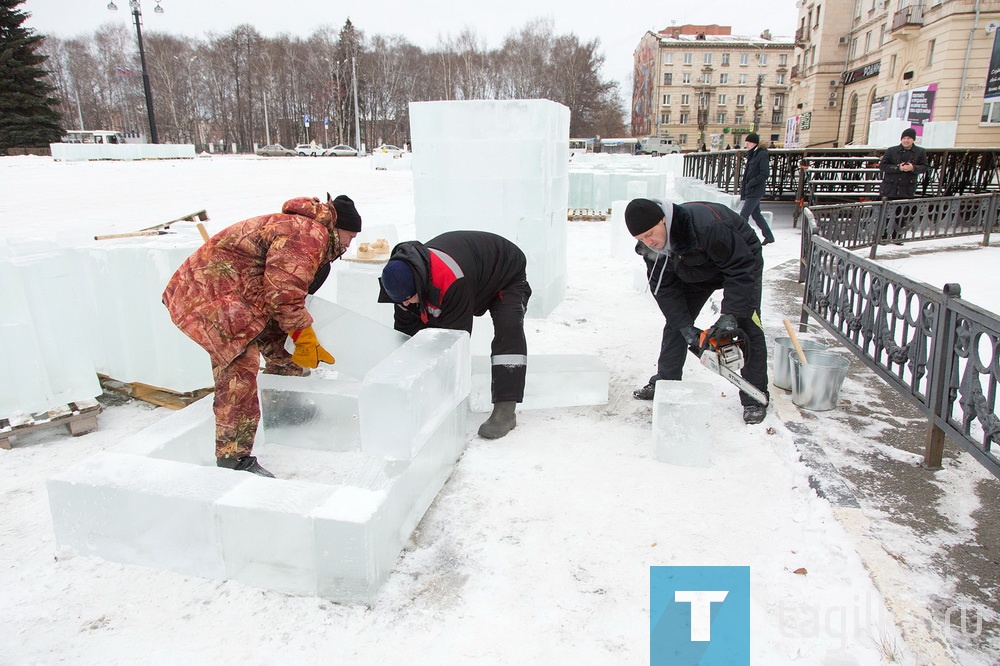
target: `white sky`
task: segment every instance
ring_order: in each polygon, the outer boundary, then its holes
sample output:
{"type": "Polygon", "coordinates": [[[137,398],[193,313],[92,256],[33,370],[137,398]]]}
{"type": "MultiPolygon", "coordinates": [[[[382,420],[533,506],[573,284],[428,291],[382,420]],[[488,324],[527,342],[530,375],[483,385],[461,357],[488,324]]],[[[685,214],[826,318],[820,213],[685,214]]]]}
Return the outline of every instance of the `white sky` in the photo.
{"type": "MultiPolygon", "coordinates": [[[[797,13],[792,0],[769,2],[765,0],[717,0],[700,3],[670,3],[645,0],[622,4],[602,0],[508,0],[498,3],[478,3],[465,0],[429,0],[422,2],[373,0],[362,3],[328,2],[324,0],[288,0],[280,4],[239,0],[161,0],[164,14],[154,14],[155,1],[142,2],[144,29],[200,37],[210,32],[223,33],[242,23],[254,25],[264,36],[285,33],[306,37],[324,23],[339,28],[347,17],[366,34],[402,34],[419,47],[432,48],[440,37],[454,36],[469,26],[490,47],[498,47],[506,35],[534,19],[552,17],[556,34],[575,33],[582,41],[599,37],[606,59],[604,76],[620,81],[627,91],[632,69],[632,54],[644,32],[687,23],[731,25],[734,34],[755,35],[768,28],[775,35],[793,35],[797,13]]],[[[32,14],[27,24],[41,33],[69,37],[90,33],[105,22],[129,22],[128,0],[117,0],[118,12],[108,12],[105,0],[27,0],[20,8],[32,14]]]]}

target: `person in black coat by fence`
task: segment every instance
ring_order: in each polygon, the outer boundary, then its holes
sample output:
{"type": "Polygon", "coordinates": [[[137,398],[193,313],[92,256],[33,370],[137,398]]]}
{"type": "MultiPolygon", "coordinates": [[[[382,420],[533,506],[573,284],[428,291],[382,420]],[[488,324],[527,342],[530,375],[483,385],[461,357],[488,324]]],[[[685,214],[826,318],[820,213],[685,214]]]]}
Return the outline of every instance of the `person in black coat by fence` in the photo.
{"type": "MultiPolygon", "coordinates": [[[[701,331],[694,326],[695,319],[713,293],[722,288],[721,315],[715,326],[721,331],[740,329],[747,334],[748,348],[741,376],[767,395],[766,341],[760,318],[763,264],[760,240],[746,221],[725,205],[703,202],[694,202],[677,205],[667,201],[643,198],[632,200],[625,209],[625,221],[631,235],[638,241],[636,251],[645,260],[650,290],[665,319],[656,371],[647,384],[634,392],[634,397],[643,400],[653,400],[656,380],[681,380],[689,346],[698,347],[701,331]]],[[[745,424],[757,424],[765,418],[766,408],[741,390],[740,396],[745,424]]]]}
{"type": "Polygon", "coordinates": [[[769,177],[769,155],[767,150],[759,146],[760,139],[758,133],[749,133],[744,141],[744,145],[747,149],[746,163],[744,167],[740,193],[743,204],[740,215],[744,220],[748,220],[752,216],[755,223],[762,233],[764,237],[761,244],[765,245],[775,242],[773,234],[761,212],[760,204],[765,194],[766,183],[769,177]]]}
{"type": "Polygon", "coordinates": [[[410,336],[425,328],[439,328],[472,332],[474,318],[489,311],[495,327],[491,351],[493,412],[478,430],[481,437],[495,439],[506,435],[516,424],[515,405],[523,400],[527,360],[527,345],[524,330],[524,319],[531,290],[526,278],[526,256],[514,243],[496,234],[479,231],[454,231],[444,233],[426,242],[408,241],[395,245],[381,274],[379,302],[395,302],[394,328],[410,336]]]}
{"type": "MultiPolygon", "coordinates": [[[[908,128],[902,132],[900,145],[889,147],[882,156],[879,167],[882,173],[882,179],[879,192],[882,198],[887,200],[914,199],[919,177],[928,171],[927,155],[924,149],[915,145],[916,131],[912,128],[908,128]]],[[[906,227],[905,221],[895,217],[897,222],[896,228],[891,231],[891,238],[898,239],[906,227]]],[[[889,236],[889,229],[885,235],[889,236]]]]}

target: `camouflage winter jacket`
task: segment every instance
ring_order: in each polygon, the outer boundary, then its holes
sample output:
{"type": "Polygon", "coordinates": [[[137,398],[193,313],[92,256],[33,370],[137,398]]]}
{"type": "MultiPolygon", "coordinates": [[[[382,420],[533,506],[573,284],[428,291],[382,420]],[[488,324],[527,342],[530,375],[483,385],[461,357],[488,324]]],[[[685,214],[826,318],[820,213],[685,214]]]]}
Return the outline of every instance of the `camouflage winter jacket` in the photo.
{"type": "Polygon", "coordinates": [[[206,350],[215,364],[225,364],[237,357],[273,318],[286,333],[310,326],[313,320],[304,307],[305,295],[320,268],[343,253],[335,228],[336,210],[317,199],[301,197],[284,202],[281,213],[255,217],[232,225],[215,235],[184,262],[169,281],[162,298],[174,323],[186,334],[206,350]]]}

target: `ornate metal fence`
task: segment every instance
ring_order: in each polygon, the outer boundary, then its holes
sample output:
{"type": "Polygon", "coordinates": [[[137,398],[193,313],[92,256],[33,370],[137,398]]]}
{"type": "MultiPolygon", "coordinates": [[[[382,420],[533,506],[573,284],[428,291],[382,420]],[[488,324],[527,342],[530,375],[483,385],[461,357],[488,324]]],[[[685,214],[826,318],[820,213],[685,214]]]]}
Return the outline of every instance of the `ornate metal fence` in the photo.
{"type": "MultiPolygon", "coordinates": [[[[1000,420],[997,415],[997,397],[1000,380],[1000,317],[962,300],[959,285],[948,284],[941,290],[891,271],[843,247],[825,234],[838,235],[854,248],[880,239],[879,217],[871,212],[873,205],[821,206],[818,215],[807,207],[803,229],[803,248],[806,256],[802,322],[812,316],[856,356],[928,416],[924,465],[935,470],[941,466],[945,436],[950,436],[1000,478],[1000,420]]],[[[931,234],[931,210],[921,223],[927,233],[924,238],[982,233],[986,242],[998,219],[995,196],[983,214],[973,213],[980,225],[974,232],[966,219],[931,234]]],[[[975,200],[953,205],[941,220],[961,220],[961,211],[980,211],[984,204],[975,200]]],[[[931,203],[926,200],[915,202],[890,202],[890,206],[931,203]]],[[[917,230],[908,228],[912,240],[917,230]]]]}
{"type": "MultiPolygon", "coordinates": [[[[1000,149],[994,148],[927,149],[929,168],[927,174],[918,187],[918,195],[923,197],[950,196],[960,194],[976,194],[1000,191],[1000,149]]],[[[803,196],[801,165],[803,161],[815,167],[835,166],[833,158],[856,158],[869,157],[876,161],[880,158],[885,149],[859,148],[830,148],[826,149],[769,149],[771,172],[767,187],[767,198],[771,200],[801,201],[803,196]]],[[[738,193],[744,161],[744,150],[690,153],[684,156],[684,176],[698,178],[731,194],[738,193]]]]}

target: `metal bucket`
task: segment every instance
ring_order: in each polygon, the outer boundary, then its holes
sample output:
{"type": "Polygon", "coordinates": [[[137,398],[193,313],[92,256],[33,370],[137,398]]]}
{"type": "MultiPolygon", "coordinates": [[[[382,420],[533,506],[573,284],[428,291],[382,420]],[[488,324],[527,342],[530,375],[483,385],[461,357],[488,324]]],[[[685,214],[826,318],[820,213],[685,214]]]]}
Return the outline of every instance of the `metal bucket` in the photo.
{"type": "MultiPolygon", "coordinates": [[[[794,347],[790,337],[779,337],[775,339],[774,363],[772,381],[775,387],[791,391],[792,385],[791,369],[788,352],[792,351],[794,356],[794,347]]],[[[804,352],[813,351],[825,351],[828,347],[820,343],[799,339],[800,344],[804,352]]]]}
{"type": "Polygon", "coordinates": [[[804,366],[800,361],[796,352],[792,350],[789,354],[792,380],[792,400],[797,406],[814,411],[824,411],[833,409],[837,406],[840,391],[850,363],[849,359],[828,351],[804,351],[807,362],[804,366]]]}

